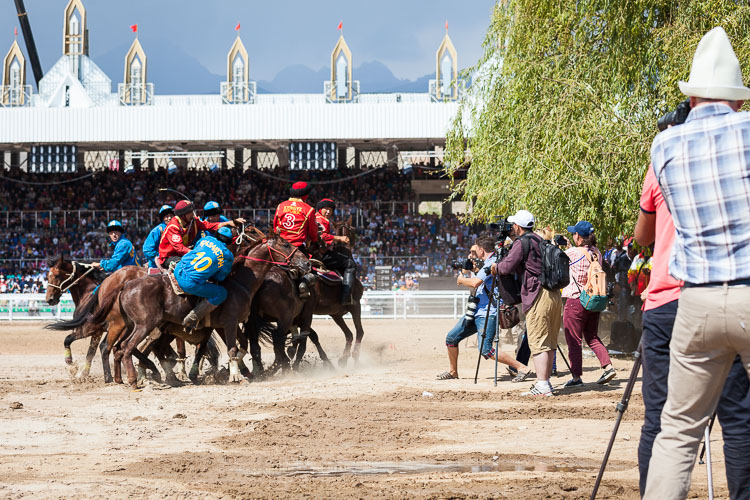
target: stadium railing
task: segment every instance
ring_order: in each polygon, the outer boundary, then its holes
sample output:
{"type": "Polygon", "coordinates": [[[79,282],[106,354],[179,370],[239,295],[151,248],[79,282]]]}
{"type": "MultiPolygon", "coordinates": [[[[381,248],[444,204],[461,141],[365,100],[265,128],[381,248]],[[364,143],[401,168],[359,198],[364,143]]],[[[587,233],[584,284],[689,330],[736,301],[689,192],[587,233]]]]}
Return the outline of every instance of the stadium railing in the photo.
{"type": "MultiPolygon", "coordinates": [[[[365,291],[362,301],[362,319],[389,319],[393,320],[417,318],[432,318],[457,319],[464,314],[468,293],[461,291],[365,291]]],[[[46,303],[44,294],[0,294],[0,321],[50,321],[72,318],[75,308],[70,294],[64,294],[57,306],[50,306],[46,303]]],[[[315,316],[320,319],[329,318],[328,316],[315,316]]]]}

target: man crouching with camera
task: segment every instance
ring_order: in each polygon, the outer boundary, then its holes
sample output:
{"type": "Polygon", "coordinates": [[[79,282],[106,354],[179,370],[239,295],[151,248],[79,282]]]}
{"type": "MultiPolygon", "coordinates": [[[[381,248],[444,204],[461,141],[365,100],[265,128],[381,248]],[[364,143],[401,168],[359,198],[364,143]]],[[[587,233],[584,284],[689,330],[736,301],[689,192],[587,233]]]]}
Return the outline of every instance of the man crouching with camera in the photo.
{"type": "MultiPolygon", "coordinates": [[[[459,342],[475,334],[478,335],[478,345],[481,352],[487,359],[494,356],[492,345],[496,329],[497,315],[497,301],[492,295],[493,280],[490,271],[491,266],[496,262],[493,238],[480,236],[472,247],[467,263],[462,270],[457,279],[457,285],[466,287],[472,290],[466,313],[448,333],[446,339],[449,362],[449,370],[437,376],[438,380],[458,379],[458,365],[459,342]],[[468,268],[471,262],[475,276],[471,277],[468,268]],[[483,342],[482,332],[486,332],[483,342]]],[[[527,372],[528,368],[507,355],[499,353],[499,360],[514,367],[521,372],[527,372]]]]}
{"type": "Polygon", "coordinates": [[[562,301],[560,290],[549,290],[541,286],[540,277],[542,266],[542,258],[539,245],[541,238],[533,233],[535,219],[532,214],[525,210],[521,210],[506,220],[513,224],[511,236],[514,240],[508,255],[492,268],[492,272],[502,275],[518,274],[521,280],[521,294],[522,308],[526,318],[527,336],[537,375],[537,381],[530,391],[521,394],[532,396],[553,396],[552,387],[549,380],[561,322],[562,301]],[[528,251],[524,251],[524,238],[529,240],[528,251]]]}

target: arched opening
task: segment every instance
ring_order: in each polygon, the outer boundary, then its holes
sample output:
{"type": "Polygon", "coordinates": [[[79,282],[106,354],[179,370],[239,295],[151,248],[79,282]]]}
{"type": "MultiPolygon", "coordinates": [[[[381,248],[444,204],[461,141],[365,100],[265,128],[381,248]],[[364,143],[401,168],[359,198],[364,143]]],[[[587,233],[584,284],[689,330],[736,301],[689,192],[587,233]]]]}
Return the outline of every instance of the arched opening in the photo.
{"type": "Polygon", "coordinates": [[[348,62],[344,54],[342,52],[338,58],[336,64],[336,97],[342,99],[348,98],[348,62]]]}
{"type": "Polygon", "coordinates": [[[130,66],[130,75],[131,95],[132,101],[138,102],[143,100],[142,87],[143,89],[142,64],[138,55],[136,55],[133,59],[130,66]]]}
{"type": "Polygon", "coordinates": [[[74,9],[69,18],[68,23],[69,49],[69,54],[78,54],[82,52],[81,49],[80,37],[81,33],[80,20],[80,16],[76,7],[74,9]]]}
{"type": "Polygon", "coordinates": [[[452,96],[453,70],[453,62],[448,52],[446,52],[441,62],[441,74],[440,91],[442,96],[448,97],[452,96]]]}

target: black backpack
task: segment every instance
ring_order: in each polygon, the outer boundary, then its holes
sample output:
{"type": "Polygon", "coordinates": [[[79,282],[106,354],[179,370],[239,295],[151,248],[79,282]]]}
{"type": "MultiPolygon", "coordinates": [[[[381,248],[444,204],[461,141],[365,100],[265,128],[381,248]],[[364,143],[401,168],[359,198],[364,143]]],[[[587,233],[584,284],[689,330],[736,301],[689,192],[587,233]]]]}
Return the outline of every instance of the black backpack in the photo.
{"type": "Polygon", "coordinates": [[[538,242],[541,259],[541,272],[538,276],[542,287],[549,290],[559,290],[567,286],[570,282],[570,276],[569,272],[570,260],[566,253],[553,243],[538,236],[532,233],[521,236],[524,253],[524,263],[528,255],[530,244],[529,239],[534,239],[538,242]]]}

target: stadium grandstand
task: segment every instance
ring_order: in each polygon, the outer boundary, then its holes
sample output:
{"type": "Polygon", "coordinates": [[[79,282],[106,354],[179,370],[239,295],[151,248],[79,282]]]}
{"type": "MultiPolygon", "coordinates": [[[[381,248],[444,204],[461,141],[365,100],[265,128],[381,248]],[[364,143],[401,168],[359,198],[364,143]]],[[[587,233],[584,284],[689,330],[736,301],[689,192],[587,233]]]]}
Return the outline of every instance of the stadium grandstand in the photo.
{"type": "Polygon", "coordinates": [[[105,224],[114,217],[121,220],[137,249],[150,228],[158,223],[157,207],[176,202],[175,195],[158,189],[169,188],[186,194],[200,206],[209,199],[219,201],[228,217],[244,217],[265,229],[277,204],[286,198],[290,183],[306,179],[315,186],[310,199],[331,198],[337,201],[336,218],[352,218],[361,234],[355,252],[363,281],[372,285],[375,265],[393,266],[393,287],[415,287],[419,277],[452,274],[448,262],[465,253],[470,239],[479,229],[463,226],[455,215],[467,210],[464,201],[445,202],[449,191],[442,164],[442,149],[464,85],[459,75],[457,53],[447,32],[436,47],[436,77],[422,93],[362,94],[353,71],[353,56],[342,34],[331,52],[330,80],[321,83],[320,94],[259,94],[250,72],[249,53],[238,35],[226,56],[226,79],[213,95],[161,95],[148,78],[148,47],[142,47],[136,32],[130,49],[123,56],[123,72],[117,85],[90,59],[85,7],[80,0],[70,0],[64,10],[62,56],[45,75],[40,73],[35,49],[27,47],[36,85],[27,84],[26,58],[15,40],[4,59],[0,99],[1,229],[6,243],[0,250],[0,292],[43,290],[46,258],[62,252],[80,259],[98,259],[107,254],[105,224]]]}

